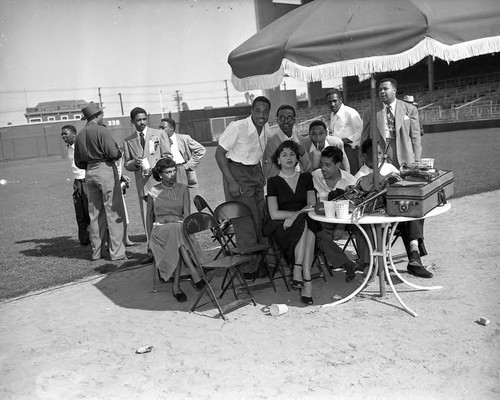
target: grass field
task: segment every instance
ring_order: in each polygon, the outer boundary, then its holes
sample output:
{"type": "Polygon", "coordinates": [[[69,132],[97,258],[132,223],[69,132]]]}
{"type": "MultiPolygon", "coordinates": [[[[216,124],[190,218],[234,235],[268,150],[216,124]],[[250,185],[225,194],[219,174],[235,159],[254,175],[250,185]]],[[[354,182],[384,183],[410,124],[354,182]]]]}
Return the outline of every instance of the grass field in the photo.
{"type": "MultiPolygon", "coordinates": [[[[130,238],[139,244],[126,250],[131,260],[121,263],[100,260],[95,262],[90,261],[90,248],[79,245],[72,201],[72,178],[67,158],[51,157],[51,158],[4,162],[0,164],[0,179],[8,180],[6,185],[0,185],[0,196],[2,207],[0,218],[0,247],[2,251],[0,258],[0,298],[4,299],[19,296],[35,290],[40,290],[98,274],[109,273],[120,269],[134,267],[146,252],[145,236],[140,221],[138,202],[133,181],[126,199],[130,220],[130,238]]],[[[500,153],[500,132],[495,129],[485,129],[431,134],[424,136],[423,157],[434,157],[436,168],[453,170],[455,175],[455,196],[464,196],[500,188],[500,173],[496,170],[497,158],[500,153]]],[[[192,198],[196,194],[202,195],[210,205],[216,206],[224,200],[221,175],[214,158],[215,148],[211,147],[197,170],[200,187],[192,192],[192,198]]]]}

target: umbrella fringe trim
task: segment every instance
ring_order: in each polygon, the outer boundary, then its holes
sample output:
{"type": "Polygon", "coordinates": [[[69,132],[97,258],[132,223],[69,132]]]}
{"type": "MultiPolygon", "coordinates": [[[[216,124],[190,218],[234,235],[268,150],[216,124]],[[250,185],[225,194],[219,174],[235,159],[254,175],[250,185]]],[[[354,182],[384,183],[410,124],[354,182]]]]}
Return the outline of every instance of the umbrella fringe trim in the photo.
{"type": "Polygon", "coordinates": [[[451,46],[445,45],[431,38],[425,38],[411,49],[401,53],[393,55],[377,56],[337,62],[311,67],[304,67],[284,58],[282,65],[285,73],[286,74],[296,79],[307,82],[331,79],[339,77],[360,75],[370,73],[392,71],[405,69],[417,63],[428,55],[434,56],[448,62],[455,61],[480,55],[500,51],[500,36],[495,37],[484,38],[457,44],[451,46]]]}
{"type": "Polygon", "coordinates": [[[392,55],[376,56],[336,62],[317,66],[307,67],[299,65],[288,59],[283,59],[280,69],[271,74],[250,76],[246,78],[238,78],[233,73],[232,82],[235,88],[240,91],[259,89],[269,89],[279,86],[285,74],[295,79],[306,82],[320,81],[349,76],[357,76],[371,73],[401,70],[410,67],[429,55],[436,57],[448,62],[455,61],[481,55],[500,51],[500,36],[477,39],[454,45],[445,45],[429,37],[425,38],[411,49],[401,53],[392,55]]]}

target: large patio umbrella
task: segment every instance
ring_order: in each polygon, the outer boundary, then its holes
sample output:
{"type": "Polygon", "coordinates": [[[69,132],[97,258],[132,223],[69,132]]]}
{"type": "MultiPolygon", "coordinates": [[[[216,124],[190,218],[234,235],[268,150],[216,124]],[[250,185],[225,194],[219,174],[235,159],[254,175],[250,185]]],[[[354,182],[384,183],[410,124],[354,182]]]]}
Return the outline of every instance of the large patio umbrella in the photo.
{"type": "Polygon", "coordinates": [[[500,0],[315,0],[288,13],[267,26],[230,53],[228,61],[233,71],[232,83],[237,90],[242,91],[277,87],[285,75],[308,83],[342,77],[405,69],[429,55],[434,56],[449,62],[500,51],[500,0]]]}

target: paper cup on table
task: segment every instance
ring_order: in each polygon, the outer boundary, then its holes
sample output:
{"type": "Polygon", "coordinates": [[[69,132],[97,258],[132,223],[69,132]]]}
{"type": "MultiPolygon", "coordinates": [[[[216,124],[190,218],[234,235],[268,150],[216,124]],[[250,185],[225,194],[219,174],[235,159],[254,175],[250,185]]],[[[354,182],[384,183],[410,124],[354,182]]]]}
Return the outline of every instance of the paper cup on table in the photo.
{"type": "Polygon", "coordinates": [[[434,168],[434,158],[422,158],[421,160],[421,164],[422,164],[426,167],[430,168],[434,168]]]}
{"type": "Polygon", "coordinates": [[[328,218],[335,218],[335,201],[323,201],[325,213],[325,216],[328,218]]]}
{"type": "Polygon", "coordinates": [[[269,309],[270,314],[273,316],[279,316],[284,314],[288,312],[288,306],[285,304],[272,304],[269,309]]]}
{"type": "Polygon", "coordinates": [[[328,201],[328,193],[326,192],[321,192],[317,195],[319,196],[319,201],[325,202],[323,201],[328,201]]]}
{"type": "Polygon", "coordinates": [[[338,219],[347,219],[349,215],[349,201],[347,200],[340,200],[335,202],[335,214],[338,219]]]}

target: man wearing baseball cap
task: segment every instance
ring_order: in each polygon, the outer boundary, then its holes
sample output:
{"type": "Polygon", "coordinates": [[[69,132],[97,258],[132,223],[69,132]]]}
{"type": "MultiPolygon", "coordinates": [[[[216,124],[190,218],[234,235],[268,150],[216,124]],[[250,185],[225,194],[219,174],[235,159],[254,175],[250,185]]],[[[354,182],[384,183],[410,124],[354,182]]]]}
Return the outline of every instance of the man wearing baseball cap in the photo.
{"type": "Polygon", "coordinates": [[[115,162],[122,156],[118,146],[108,132],[106,127],[103,123],[103,109],[97,104],[91,102],[81,110],[83,115],[82,119],[87,121],[85,127],[78,132],[75,141],[74,162],[77,167],[86,170],[85,180],[87,185],[90,221],[90,235],[92,246],[92,260],[98,260],[105,255],[104,243],[108,240],[109,254],[112,261],[127,259],[125,252],[125,246],[123,242],[124,232],[124,212],[118,173],[115,162]]]}

